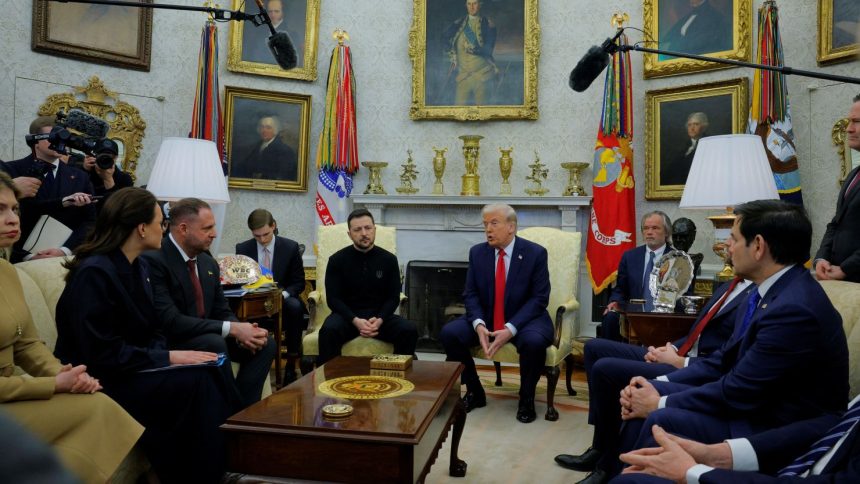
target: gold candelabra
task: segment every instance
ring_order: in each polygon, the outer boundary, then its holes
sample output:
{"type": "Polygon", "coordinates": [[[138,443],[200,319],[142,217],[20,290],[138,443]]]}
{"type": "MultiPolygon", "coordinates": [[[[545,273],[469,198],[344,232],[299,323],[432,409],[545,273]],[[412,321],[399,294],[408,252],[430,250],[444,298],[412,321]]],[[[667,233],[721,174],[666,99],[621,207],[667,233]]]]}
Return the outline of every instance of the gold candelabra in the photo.
{"type": "Polygon", "coordinates": [[[463,142],[463,150],[466,172],[462,177],[461,196],[480,196],[480,177],[478,174],[479,156],[480,148],[479,144],[483,136],[477,135],[463,135],[459,137],[463,142]]]}
{"type": "Polygon", "coordinates": [[[389,164],[386,162],[367,161],[360,163],[370,170],[368,184],[363,194],[387,194],[382,184],[381,170],[389,164]]]}
{"type": "Polygon", "coordinates": [[[560,165],[569,172],[569,179],[568,184],[563,194],[565,196],[586,196],[587,194],[581,182],[581,174],[590,164],[586,162],[565,162],[560,165]]]}

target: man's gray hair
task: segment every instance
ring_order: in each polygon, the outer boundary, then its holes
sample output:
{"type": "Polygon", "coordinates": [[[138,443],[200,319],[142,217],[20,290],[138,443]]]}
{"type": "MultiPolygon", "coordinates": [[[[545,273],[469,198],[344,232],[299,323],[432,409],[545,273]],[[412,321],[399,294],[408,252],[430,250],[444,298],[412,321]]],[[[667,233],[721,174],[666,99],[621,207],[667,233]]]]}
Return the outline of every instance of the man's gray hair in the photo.
{"type": "Polygon", "coordinates": [[[694,112],[688,115],[687,122],[688,124],[691,120],[695,119],[706,129],[709,125],[709,120],[707,116],[704,112],[694,112]]]}
{"type": "Polygon", "coordinates": [[[276,131],[276,133],[281,131],[282,125],[280,118],[277,115],[272,114],[268,115],[265,115],[260,118],[258,122],[258,128],[261,123],[266,119],[271,119],[276,131]]]}
{"type": "Polygon", "coordinates": [[[664,230],[666,234],[666,242],[670,244],[672,243],[672,222],[668,215],[662,211],[658,210],[654,210],[646,213],[642,216],[640,224],[640,231],[644,229],[645,222],[650,216],[657,215],[661,217],[664,226],[664,230]]]}
{"type": "Polygon", "coordinates": [[[498,203],[490,204],[484,206],[481,213],[483,217],[491,213],[500,212],[500,211],[504,213],[506,221],[512,223],[517,224],[517,216],[516,212],[510,205],[498,203]]]}

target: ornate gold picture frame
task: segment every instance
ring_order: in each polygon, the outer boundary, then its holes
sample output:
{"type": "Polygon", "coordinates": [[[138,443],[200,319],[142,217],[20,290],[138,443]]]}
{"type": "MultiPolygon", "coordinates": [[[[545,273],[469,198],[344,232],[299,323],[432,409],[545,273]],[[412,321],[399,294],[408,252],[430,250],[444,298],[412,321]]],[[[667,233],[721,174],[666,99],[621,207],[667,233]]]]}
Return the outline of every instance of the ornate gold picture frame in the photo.
{"type": "MultiPolygon", "coordinates": [[[[725,59],[751,61],[752,17],[751,0],[706,0],[694,9],[688,0],[643,0],[646,47],[725,59]]],[[[644,58],[644,78],[656,78],[732,67],[711,62],[645,53],[644,58]]]]}
{"type": "Polygon", "coordinates": [[[226,145],[228,158],[228,187],[260,190],[306,192],[308,183],[309,126],[311,111],[311,95],[280,93],[262,90],[225,86],[226,145]]]}
{"type": "MultiPolygon", "coordinates": [[[[41,0],[34,0],[33,5],[31,47],[34,51],[91,62],[146,71],[150,70],[152,35],[152,8],[58,3],[41,0]]],[[[137,0],[141,3],[152,3],[152,0],[137,0]]]]}
{"type": "MultiPolygon", "coordinates": [[[[279,24],[274,28],[288,32],[298,55],[298,64],[294,69],[284,70],[275,61],[266,43],[270,33],[268,26],[255,27],[251,22],[231,22],[227,67],[229,71],[309,81],[314,81],[317,77],[318,30],[321,0],[265,0],[265,4],[274,24],[279,24]]],[[[253,1],[241,0],[233,0],[233,9],[256,13],[257,8],[253,1]]]]}
{"type": "Polygon", "coordinates": [[[413,0],[413,22],[410,30],[408,48],[413,67],[411,118],[416,120],[427,119],[453,119],[463,121],[474,121],[508,119],[538,120],[538,62],[540,55],[540,27],[538,21],[538,0],[497,0],[492,2],[472,0],[413,0]],[[467,21],[470,8],[475,10],[474,15],[479,18],[471,24],[467,21]]]}
{"type": "Polygon", "coordinates": [[[849,122],[849,118],[842,118],[835,123],[831,132],[833,144],[836,146],[840,161],[840,174],[837,185],[841,187],[850,171],[860,165],[860,151],[852,150],[848,144],[847,133],[847,127],[849,122]]]}
{"type": "Polygon", "coordinates": [[[860,46],[856,37],[860,29],[858,25],[860,21],[860,4],[855,0],[818,0],[818,51],[817,60],[819,65],[830,64],[849,61],[857,57],[860,52],[860,46]]]}
{"type": "Polygon", "coordinates": [[[651,91],[646,92],[646,200],[676,200],[681,198],[698,139],[705,136],[742,133],[746,130],[749,106],[748,101],[749,80],[745,77],[723,81],[651,91]]]}

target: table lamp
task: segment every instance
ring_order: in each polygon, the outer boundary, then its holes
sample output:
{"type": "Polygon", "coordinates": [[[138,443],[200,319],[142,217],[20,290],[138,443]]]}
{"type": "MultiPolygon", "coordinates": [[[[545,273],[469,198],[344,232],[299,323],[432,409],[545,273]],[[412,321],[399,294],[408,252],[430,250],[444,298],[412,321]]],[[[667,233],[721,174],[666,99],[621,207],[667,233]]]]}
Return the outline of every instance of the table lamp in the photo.
{"type": "Polygon", "coordinates": [[[679,207],[683,209],[698,209],[705,210],[724,209],[726,213],[708,217],[715,227],[714,252],[724,260],[724,267],[716,276],[719,281],[733,278],[734,274],[725,241],[729,237],[735,216],[732,212],[735,205],[755,200],[779,198],[773,175],[761,138],[756,135],[736,134],[706,137],[699,140],[682,196],[679,207]]]}

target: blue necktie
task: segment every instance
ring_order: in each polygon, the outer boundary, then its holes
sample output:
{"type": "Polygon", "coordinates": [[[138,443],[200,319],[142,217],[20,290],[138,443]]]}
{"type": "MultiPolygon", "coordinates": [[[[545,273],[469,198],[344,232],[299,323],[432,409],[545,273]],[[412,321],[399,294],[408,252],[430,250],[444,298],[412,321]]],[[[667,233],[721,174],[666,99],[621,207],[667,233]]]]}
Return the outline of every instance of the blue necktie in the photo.
{"type": "Polygon", "coordinates": [[[756,288],[755,288],[749,298],[747,308],[741,325],[737,334],[737,338],[743,339],[746,331],[750,323],[756,308],[761,300],[761,296],[756,288]]]}
{"type": "Polygon", "coordinates": [[[844,435],[852,429],[854,425],[860,418],[860,405],[855,404],[845,413],[839,423],[830,429],[824,437],[820,439],[811,446],[809,451],[797,458],[789,465],[780,470],[779,476],[797,476],[802,474],[813,467],[844,435]]]}
{"type": "Polygon", "coordinates": [[[44,189],[44,193],[46,193],[49,197],[53,197],[55,194],[55,188],[54,166],[51,164],[46,162],[42,162],[45,175],[44,176],[42,182],[44,189]]]}
{"type": "Polygon", "coordinates": [[[645,269],[645,272],[643,276],[642,286],[643,290],[643,297],[645,301],[644,311],[653,311],[654,307],[653,301],[653,297],[649,288],[648,283],[650,279],[650,275],[654,266],[655,253],[653,251],[649,251],[649,259],[645,269]]]}

